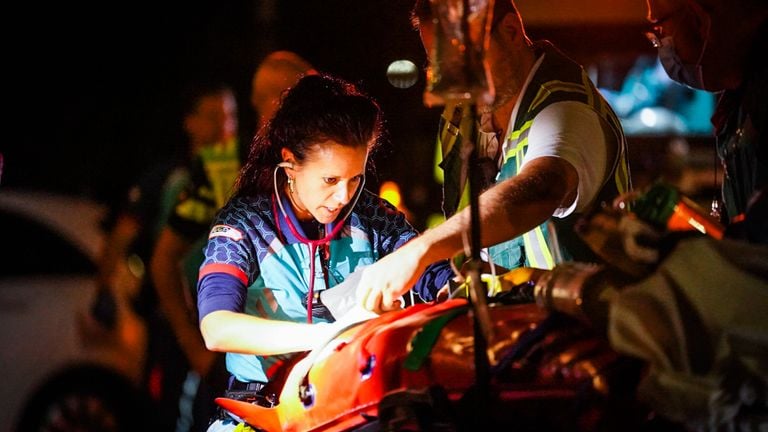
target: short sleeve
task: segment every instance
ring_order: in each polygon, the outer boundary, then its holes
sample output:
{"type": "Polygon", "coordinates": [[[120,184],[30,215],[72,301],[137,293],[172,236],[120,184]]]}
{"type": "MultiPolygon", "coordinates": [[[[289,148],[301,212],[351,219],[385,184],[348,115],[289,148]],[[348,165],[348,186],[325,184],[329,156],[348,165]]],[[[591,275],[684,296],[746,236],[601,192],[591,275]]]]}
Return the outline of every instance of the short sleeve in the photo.
{"type": "Polygon", "coordinates": [[[562,158],[571,164],[577,172],[579,177],[578,194],[571,206],[557,209],[553,216],[563,218],[576,211],[581,211],[593,201],[602,187],[607,170],[607,150],[608,140],[598,114],[588,105],[578,102],[566,101],[552,104],[544,109],[534,118],[528,138],[528,148],[522,166],[537,158],[549,156],[562,158]]]}

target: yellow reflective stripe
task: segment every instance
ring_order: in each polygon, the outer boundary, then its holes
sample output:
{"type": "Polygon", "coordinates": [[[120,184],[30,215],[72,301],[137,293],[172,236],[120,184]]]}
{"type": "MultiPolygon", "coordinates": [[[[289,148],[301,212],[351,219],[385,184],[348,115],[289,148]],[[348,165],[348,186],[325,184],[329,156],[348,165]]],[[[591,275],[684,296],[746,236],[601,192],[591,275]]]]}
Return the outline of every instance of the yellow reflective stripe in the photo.
{"type": "Polygon", "coordinates": [[[547,244],[547,242],[540,227],[538,227],[533,231],[535,231],[538,243],[541,247],[539,250],[540,254],[541,254],[547,269],[551,269],[555,266],[554,260],[547,244]]]}
{"type": "Polygon", "coordinates": [[[517,130],[511,132],[507,138],[507,140],[513,140],[518,139],[521,134],[528,129],[529,129],[532,124],[533,120],[530,120],[526,122],[517,130]]]}
{"type": "Polygon", "coordinates": [[[222,207],[227,201],[231,194],[233,185],[236,181],[240,168],[239,160],[235,159],[217,161],[208,161],[204,166],[206,173],[211,185],[211,189],[204,197],[213,199],[216,207],[222,207]]]}
{"type": "MultiPolygon", "coordinates": [[[[515,147],[507,151],[507,152],[504,156],[504,163],[506,163],[510,158],[515,157],[522,154],[523,150],[524,150],[528,143],[528,139],[527,137],[520,141],[519,141],[515,147]]],[[[519,163],[517,166],[519,170],[519,163]]],[[[522,158],[517,158],[520,159],[522,158]]]]}
{"type": "Polygon", "coordinates": [[[526,257],[528,260],[531,267],[548,269],[552,269],[554,266],[554,261],[540,226],[539,226],[523,235],[526,257]]]}
{"type": "Polygon", "coordinates": [[[224,205],[228,199],[240,169],[240,162],[238,154],[239,143],[235,138],[228,141],[205,147],[199,150],[198,154],[203,163],[204,169],[211,184],[211,190],[200,192],[200,196],[213,200],[215,206],[220,207],[224,205]]]}
{"type": "Polygon", "coordinates": [[[537,268],[539,267],[536,261],[536,257],[532,256],[529,257],[529,250],[533,250],[532,242],[533,242],[532,236],[532,232],[528,232],[523,235],[524,246],[525,250],[526,257],[529,261],[528,266],[537,268]]]}
{"type": "MultiPolygon", "coordinates": [[[[589,104],[594,107],[599,103],[599,110],[606,122],[608,122],[614,132],[622,130],[618,120],[610,109],[607,103],[606,103],[596,96],[597,89],[589,85],[589,78],[585,71],[582,71],[582,80],[585,86],[592,90],[587,95],[589,104]]],[[[629,175],[625,152],[622,149],[619,158],[618,165],[614,177],[616,187],[619,194],[627,192],[629,188],[629,175]]],[[[621,132],[616,137],[617,141],[620,146],[622,141],[621,132]]]]}
{"type": "MultiPolygon", "coordinates": [[[[505,163],[512,157],[516,156],[516,154],[520,152],[527,146],[528,141],[527,136],[525,138],[516,143],[515,147],[511,149],[508,149],[504,156],[503,162],[505,163]]],[[[507,138],[507,141],[513,142],[520,138],[521,134],[527,131],[531,126],[534,120],[529,120],[522,125],[518,130],[511,132],[507,138]]]]}
{"type": "Polygon", "coordinates": [[[583,85],[579,84],[556,80],[552,80],[542,85],[530,106],[528,112],[534,111],[538,105],[539,105],[551,94],[558,91],[565,91],[586,94],[587,93],[583,85]]]}

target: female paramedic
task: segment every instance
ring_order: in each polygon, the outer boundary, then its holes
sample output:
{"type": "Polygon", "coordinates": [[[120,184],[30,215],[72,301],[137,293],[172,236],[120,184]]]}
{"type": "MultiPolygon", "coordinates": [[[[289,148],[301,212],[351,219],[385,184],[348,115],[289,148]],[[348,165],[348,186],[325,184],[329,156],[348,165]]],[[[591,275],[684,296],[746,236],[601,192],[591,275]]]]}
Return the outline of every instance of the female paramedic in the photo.
{"type": "MultiPolygon", "coordinates": [[[[310,350],[334,333],[333,318],[318,299],[320,291],[333,288],[359,267],[371,264],[417,235],[416,231],[392,205],[364,189],[367,160],[382,132],[382,114],[377,103],[350,84],[326,75],[312,75],[303,78],[287,92],[271,122],[257,133],[230,200],[221,210],[212,224],[198,283],[198,304],[201,330],[208,349],[227,353],[227,368],[231,376],[227,396],[254,400],[270,377],[270,369],[293,353],[310,350]]],[[[428,268],[413,290],[428,302],[452,275],[449,263],[443,262],[428,268]]],[[[232,430],[238,424],[224,412],[209,430],[232,430]]]]}

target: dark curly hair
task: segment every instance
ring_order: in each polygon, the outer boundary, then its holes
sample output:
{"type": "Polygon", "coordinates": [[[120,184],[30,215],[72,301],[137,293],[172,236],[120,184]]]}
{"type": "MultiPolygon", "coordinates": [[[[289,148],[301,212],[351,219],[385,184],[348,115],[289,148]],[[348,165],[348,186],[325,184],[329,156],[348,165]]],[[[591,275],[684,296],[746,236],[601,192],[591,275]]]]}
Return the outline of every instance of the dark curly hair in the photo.
{"type": "MultiPolygon", "coordinates": [[[[301,163],[322,142],[331,140],[343,146],[356,147],[367,146],[370,152],[378,145],[383,129],[383,117],[379,104],[352,84],[325,74],[306,76],[284,94],[280,106],[272,119],[254,137],[248,156],[235,185],[235,196],[263,194],[273,190],[273,173],[276,165],[282,161],[281,151],[284,147],[292,152],[297,162],[301,163]]],[[[279,175],[278,182],[282,185],[286,179],[279,175]]]]}

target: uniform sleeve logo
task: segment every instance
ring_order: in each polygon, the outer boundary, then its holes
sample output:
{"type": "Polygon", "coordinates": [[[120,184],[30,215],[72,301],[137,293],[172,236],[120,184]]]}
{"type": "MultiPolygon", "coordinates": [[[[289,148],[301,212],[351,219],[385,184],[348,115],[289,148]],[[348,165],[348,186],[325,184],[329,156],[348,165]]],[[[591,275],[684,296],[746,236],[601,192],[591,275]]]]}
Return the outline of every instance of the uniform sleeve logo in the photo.
{"type": "Polygon", "coordinates": [[[235,241],[239,241],[244,237],[241,231],[233,227],[226,225],[216,225],[212,227],[209,235],[209,239],[216,237],[224,237],[229,238],[235,241]]]}

